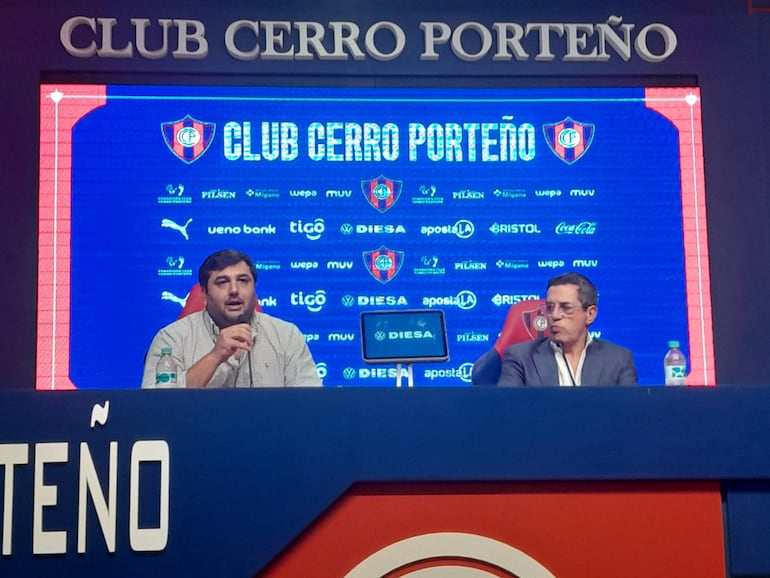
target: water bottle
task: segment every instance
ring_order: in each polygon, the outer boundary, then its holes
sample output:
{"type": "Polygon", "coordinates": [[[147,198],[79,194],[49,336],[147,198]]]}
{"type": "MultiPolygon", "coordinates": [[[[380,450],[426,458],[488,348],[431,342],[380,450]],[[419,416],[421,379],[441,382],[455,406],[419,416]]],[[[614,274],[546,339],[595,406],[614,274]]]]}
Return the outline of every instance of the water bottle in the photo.
{"type": "Polygon", "coordinates": [[[164,347],[161,351],[161,356],[156,365],[156,386],[163,387],[176,386],[177,382],[177,367],[172,355],[172,349],[168,347],[164,347]]]}
{"type": "Polygon", "coordinates": [[[685,356],[679,348],[679,341],[668,341],[669,349],[664,358],[664,365],[665,385],[681,386],[686,385],[686,374],[687,364],[685,356]]]}

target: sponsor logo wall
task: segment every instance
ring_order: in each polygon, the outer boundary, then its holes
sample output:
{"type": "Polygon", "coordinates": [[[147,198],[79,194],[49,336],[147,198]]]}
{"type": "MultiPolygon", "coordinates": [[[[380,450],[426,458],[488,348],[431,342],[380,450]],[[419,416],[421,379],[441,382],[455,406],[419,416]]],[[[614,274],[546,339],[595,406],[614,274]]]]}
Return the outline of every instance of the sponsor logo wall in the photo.
{"type": "MultiPolygon", "coordinates": [[[[179,314],[205,255],[231,246],[251,254],[260,273],[257,291],[264,312],[295,322],[304,333],[327,386],[394,385],[396,368],[366,366],[361,360],[358,320],[360,311],[395,308],[442,308],[446,313],[451,357],[448,363],[415,367],[415,385],[469,385],[471,363],[494,343],[508,308],[520,300],[543,297],[549,277],[573,269],[593,278],[600,291],[600,314],[592,332],[634,350],[641,384],[661,383],[660,361],[666,342],[675,337],[688,344],[689,263],[708,264],[705,255],[693,257],[687,250],[688,223],[683,219],[682,142],[670,116],[656,112],[656,99],[643,89],[414,89],[107,86],[105,101],[58,131],[56,137],[71,144],[71,294],[68,310],[66,374],[76,388],[138,387],[145,349],[156,331],[179,314]],[[108,340],[121,356],[102,357],[93,344],[108,340]],[[655,305],[649,304],[653,280],[655,305]]],[[[43,103],[57,116],[59,105],[89,92],[80,86],[43,86],[43,103]]],[[[672,89],[671,97],[685,112],[697,105],[697,89],[672,89]]]]}

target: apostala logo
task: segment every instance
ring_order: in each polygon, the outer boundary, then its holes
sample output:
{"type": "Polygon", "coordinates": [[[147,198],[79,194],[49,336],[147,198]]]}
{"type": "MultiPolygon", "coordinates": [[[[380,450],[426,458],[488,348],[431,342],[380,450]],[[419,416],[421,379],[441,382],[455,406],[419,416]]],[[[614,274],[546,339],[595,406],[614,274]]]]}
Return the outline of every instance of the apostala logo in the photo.
{"type": "Polygon", "coordinates": [[[446,306],[455,306],[462,310],[469,310],[475,308],[478,302],[477,296],[471,290],[461,290],[454,296],[449,295],[445,296],[427,296],[422,298],[422,305],[427,308],[446,306]]]}
{"type": "Polygon", "coordinates": [[[164,140],[169,149],[174,155],[185,163],[190,164],[202,156],[208,149],[212,142],[216,127],[215,123],[200,121],[188,115],[178,120],[161,124],[161,129],[164,140]]]}
{"type": "Polygon", "coordinates": [[[380,212],[383,213],[391,208],[398,200],[402,191],[403,181],[390,179],[381,174],[380,176],[374,179],[361,181],[361,190],[370,205],[380,212]]]}
{"type": "Polygon", "coordinates": [[[547,143],[554,154],[567,164],[572,164],[581,158],[591,145],[595,131],[595,124],[578,122],[568,117],[556,123],[543,125],[543,130],[547,143]]]}
{"type": "Polygon", "coordinates": [[[384,245],[375,250],[363,252],[362,255],[367,270],[375,279],[384,284],[392,280],[400,271],[403,264],[405,252],[399,251],[394,251],[387,248],[384,245]]]}
{"type": "MultiPolygon", "coordinates": [[[[467,383],[471,383],[471,375],[472,363],[467,362],[455,367],[443,367],[439,369],[426,369],[423,373],[424,378],[430,381],[434,381],[438,379],[458,379],[463,382],[467,383]]],[[[486,574],[482,572],[482,576],[486,574]]]]}
{"type": "Polygon", "coordinates": [[[454,235],[461,239],[469,239],[475,234],[475,225],[470,221],[466,219],[462,219],[451,225],[423,225],[420,229],[420,234],[429,237],[435,235],[454,235]]]}

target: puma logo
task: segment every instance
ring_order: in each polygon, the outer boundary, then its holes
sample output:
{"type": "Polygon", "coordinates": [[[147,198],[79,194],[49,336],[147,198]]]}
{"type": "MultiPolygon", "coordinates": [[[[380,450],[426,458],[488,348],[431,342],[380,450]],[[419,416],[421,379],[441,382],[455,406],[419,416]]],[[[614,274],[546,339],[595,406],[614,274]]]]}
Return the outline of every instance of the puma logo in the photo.
{"type": "Polygon", "coordinates": [[[193,220],[192,218],[189,218],[183,226],[178,224],[170,219],[164,218],[161,223],[161,227],[171,228],[171,229],[179,231],[183,235],[186,240],[189,240],[189,236],[187,232],[187,228],[193,220]]]}
{"type": "Polygon", "coordinates": [[[168,300],[179,304],[183,309],[186,304],[186,302],[189,297],[189,293],[183,298],[181,298],[172,293],[168,291],[163,291],[161,295],[161,300],[168,300]]]}

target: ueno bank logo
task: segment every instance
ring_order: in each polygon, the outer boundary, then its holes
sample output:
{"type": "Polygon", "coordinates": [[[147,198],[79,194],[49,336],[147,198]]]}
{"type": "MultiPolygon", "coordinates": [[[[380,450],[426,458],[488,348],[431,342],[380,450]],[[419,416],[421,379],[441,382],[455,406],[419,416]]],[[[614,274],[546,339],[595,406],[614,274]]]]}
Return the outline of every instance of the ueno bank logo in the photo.
{"type": "Polygon", "coordinates": [[[277,234],[277,229],[273,224],[263,225],[255,225],[253,226],[245,223],[242,225],[218,225],[208,226],[207,229],[208,234],[213,236],[216,235],[273,235],[277,234]]]}

